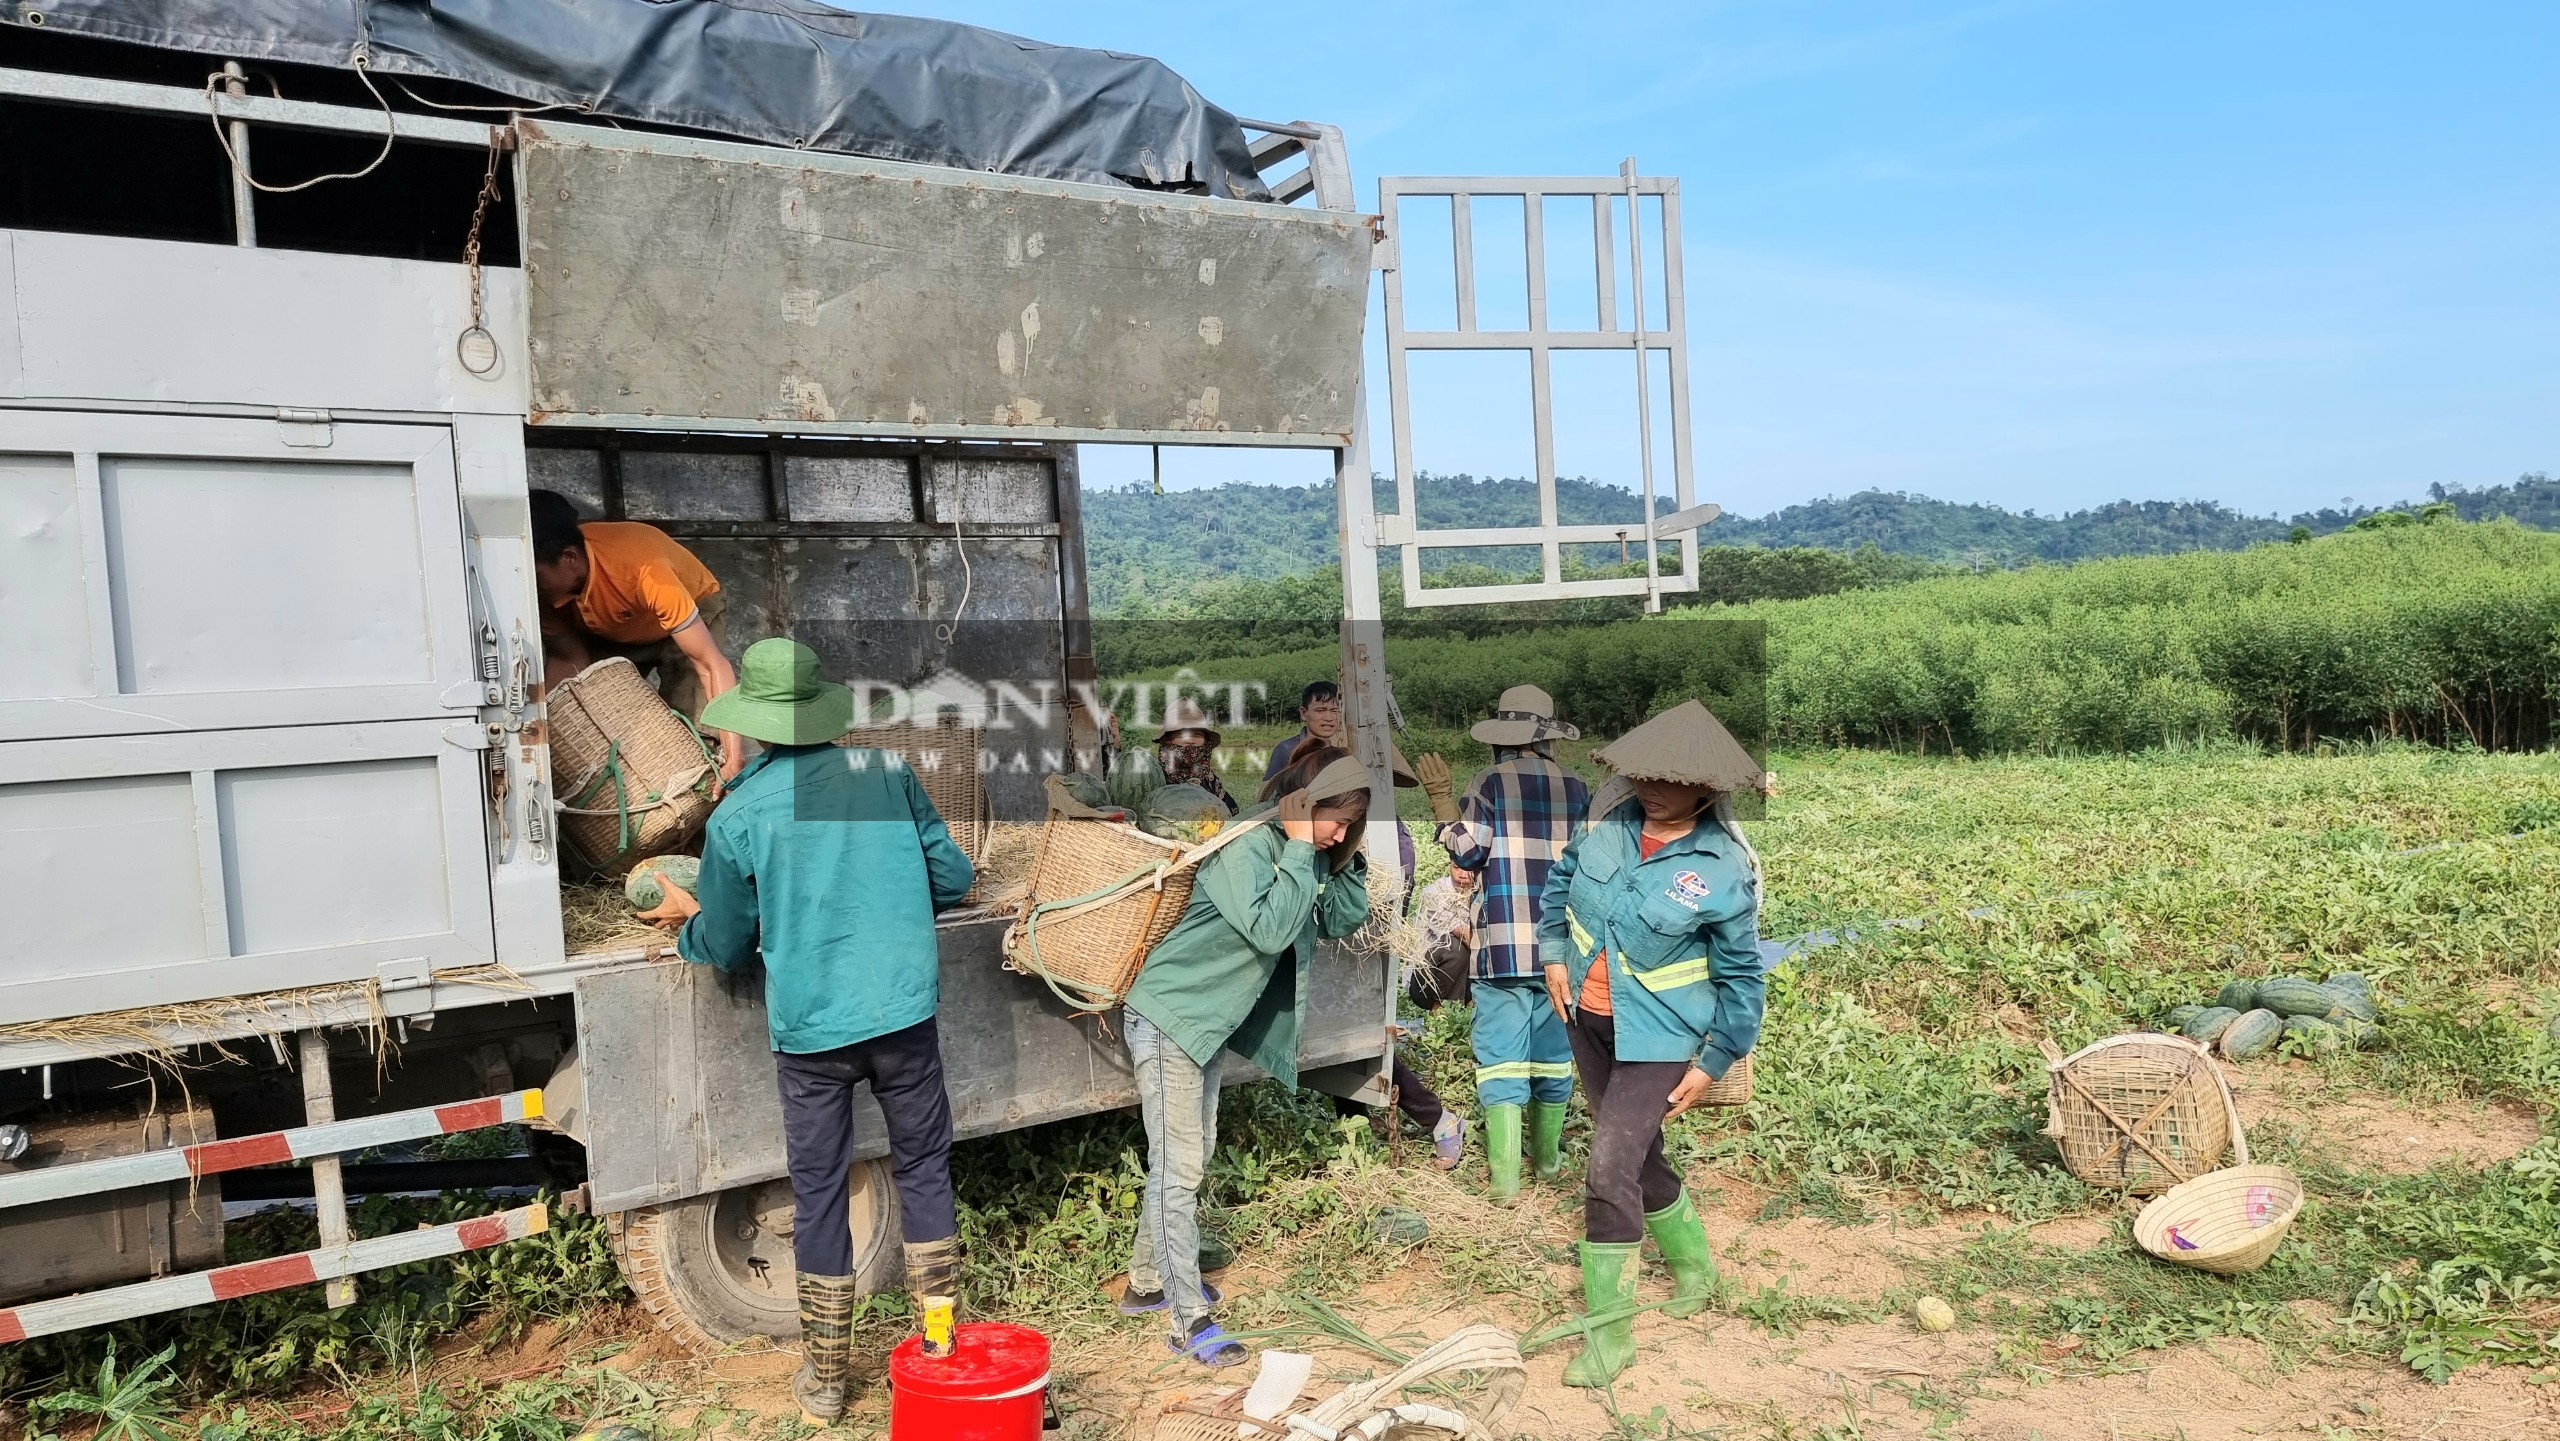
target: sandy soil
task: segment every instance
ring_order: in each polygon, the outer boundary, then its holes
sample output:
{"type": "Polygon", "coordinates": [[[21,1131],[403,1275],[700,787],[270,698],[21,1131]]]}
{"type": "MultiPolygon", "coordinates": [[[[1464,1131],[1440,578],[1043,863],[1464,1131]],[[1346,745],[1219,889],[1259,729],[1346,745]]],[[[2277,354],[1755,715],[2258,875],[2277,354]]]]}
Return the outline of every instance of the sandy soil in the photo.
{"type": "MultiPolygon", "coordinates": [[[[2026,1357],[1999,1355],[2002,1338],[1970,1324],[1933,1336],[1904,1318],[1809,1324],[1783,1337],[1727,1313],[1676,1321],[1653,1312],[1638,1320],[1639,1359],[1609,1395],[1563,1386],[1570,1341],[1535,1354],[1509,1428],[1516,1437],[1789,1438],[1957,1437],[1981,1441],[2220,1441],[2267,1436],[2338,1438],[2560,1438],[2560,1373],[2477,1367],[2438,1387],[2392,1364],[2279,1367],[2255,1342],[2221,1341],[2140,1354],[2103,1371],[2053,1348],[2026,1357]]],[[[1455,1280],[1428,1246],[1336,1306],[1371,1334],[1412,1350],[1473,1321],[1494,1321],[1522,1335],[1578,1310],[1578,1274],[1568,1262],[1579,1227],[1579,1196],[1565,1187],[1536,1187],[1518,1212],[1453,1215],[1449,1204],[1472,1205],[1431,1172],[1392,1177],[1444,1230],[1498,1238],[1473,1264],[1504,1266],[1508,1290],[1490,1295],[1455,1280]]],[[[595,1360],[686,1400],[663,1419],[681,1427],[715,1407],[723,1436],[749,1417],[757,1436],[796,1413],[787,1386],[799,1359],[790,1347],[749,1348],[704,1362],[685,1357],[627,1307],[487,1350],[458,1341],[435,1370],[495,1382],[595,1360]]],[[[1747,1293],[1783,1281],[1792,1294],[1850,1302],[1870,1311],[1906,1281],[1906,1264],[1959,1244],[1984,1218],[1951,1218],[1916,1227],[1887,1218],[1848,1227],[1806,1218],[1760,1221],[1764,1197],[1724,1178],[1693,1176],[1724,1273],[1747,1293]]],[[[2464,1103],[2412,1107],[2360,1093],[2331,1093],[2306,1069],[2254,1068],[2243,1077],[2242,1106],[2261,1142],[2300,1132],[2352,1164],[2409,1173],[2443,1162],[2475,1168],[2516,1154],[2537,1135],[2531,1114],[2464,1103]]],[[[1165,1404],[1250,1380],[1249,1371],[1210,1374],[1171,1360],[1150,1319],[1115,1322],[1094,1336],[1063,1338],[1054,1368],[1067,1441],[1152,1437],[1165,1404]]],[[[869,1385],[834,1436],[885,1435],[887,1335],[871,1335],[856,1362],[869,1385]]],[[[2110,1252],[2121,1244],[2113,1212],[2046,1221],[2032,1235],[2051,1247],[2110,1252]]],[[[1376,1359],[1348,1346],[1298,1344],[1316,1353],[1319,1394],[1380,1372],[1376,1359]]],[[[1247,1255],[1218,1279],[1234,1298],[1274,1294],[1284,1281],[1247,1255]]],[[[320,1396],[284,1409],[308,1424],[345,1410],[345,1401],[320,1396]]],[[[1649,1264],[1643,1297],[1667,1295],[1667,1279],[1649,1264]]]]}

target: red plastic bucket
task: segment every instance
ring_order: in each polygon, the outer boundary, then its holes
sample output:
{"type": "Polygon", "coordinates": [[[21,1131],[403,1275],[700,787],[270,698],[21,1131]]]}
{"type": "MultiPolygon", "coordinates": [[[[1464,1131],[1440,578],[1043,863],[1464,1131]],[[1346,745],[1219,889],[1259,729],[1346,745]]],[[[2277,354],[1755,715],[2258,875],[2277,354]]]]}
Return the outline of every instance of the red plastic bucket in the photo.
{"type": "Polygon", "coordinates": [[[909,1336],[894,1348],[888,1368],[892,1389],[890,1441],[1038,1441],[1043,1429],[1050,1369],[1050,1344],[1045,1335],[1029,1327],[997,1322],[970,1322],[956,1327],[952,1355],[936,1358],[923,1355],[921,1336],[909,1336]]]}

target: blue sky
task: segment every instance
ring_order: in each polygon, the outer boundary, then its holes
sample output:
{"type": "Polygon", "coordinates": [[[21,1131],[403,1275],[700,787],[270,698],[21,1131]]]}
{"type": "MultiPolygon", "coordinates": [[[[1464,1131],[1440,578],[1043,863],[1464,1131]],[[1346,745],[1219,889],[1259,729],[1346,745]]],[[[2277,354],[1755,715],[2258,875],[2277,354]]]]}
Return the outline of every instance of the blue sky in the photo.
{"type": "MultiPolygon", "coordinates": [[[[945,3],[932,12],[1048,40],[1155,54],[1228,109],[1265,119],[1321,118],[1344,125],[1367,205],[1377,174],[1607,173],[1626,155],[1682,181],[1699,493],[1741,514],[1873,486],[2051,512],[2121,498],[2213,498],[2257,513],[2419,496],[2430,482],[2484,485],[2560,464],[2560,147],[2560,5],[2547,0],[2405,3],[1830,3],[1300,3],[1270,8],[1087,0],[1082,3],[945,3]]],[[[1425,468],[1511,473],[1512,405],[1483,396],[1447,400],[1419,422],[1425,468]]],[[[1256,458],[1168,451],[1169,484],[1320,475],[1305,456],[1256,458]]],[[[1093,483],[1144,473],[1140,452],[1089,454],[1093,483]]]]}

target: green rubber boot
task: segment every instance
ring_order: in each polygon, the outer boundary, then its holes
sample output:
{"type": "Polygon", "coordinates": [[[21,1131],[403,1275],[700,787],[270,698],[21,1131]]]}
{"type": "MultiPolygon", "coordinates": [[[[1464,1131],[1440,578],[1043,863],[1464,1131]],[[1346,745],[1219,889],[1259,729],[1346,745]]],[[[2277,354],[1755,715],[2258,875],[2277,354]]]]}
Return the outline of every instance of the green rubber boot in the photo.
{"type": "MultiPolygon", "coordinates": [[[[1629,1308],[1635,1304],[1640,1244],[1584,1242],[1580,1245],[1587,1316],[1629,1308]]],[[[1631,1362],[1635,1352],[1632,1315],[1588,1326],[1585,1348],[1565,1366],[1563,1383],[1577,1387],[1608,1386],[1631,1362]]]]}
{"type": "Polygon", "coordinates": [[[1506,1208],[1516,1206],[1521,1185],[1522,1136],[1523,1109],[1519,1104],[1495,1104],[1483,1108],[1488,1163],[1490,1174],[1489,1198],[1494,1205],[1506,1208]]]}
{"type": "Polygon", "coordinates": [[[1567,1103],[1532,1100],[1528,1105],[1526,1115],[1529,1156],[1536,1178],[1542,1181],[1553,1180],[1559,1175],[1561,1164],[1560,1150],[1561,1136],[1567,1110],[1567,1103]]]}
{"type": "Polygon", "coordinates": [[[1719,1291],[1719,1275],[1707,1233],[1685,1189],[1672,1205],[1646,1215],[1646,1226],[1674,1279],[1675,1300],[1663,1308],[1666,1315],[1681,1319],[1699,1313],[1719,1291]]]}

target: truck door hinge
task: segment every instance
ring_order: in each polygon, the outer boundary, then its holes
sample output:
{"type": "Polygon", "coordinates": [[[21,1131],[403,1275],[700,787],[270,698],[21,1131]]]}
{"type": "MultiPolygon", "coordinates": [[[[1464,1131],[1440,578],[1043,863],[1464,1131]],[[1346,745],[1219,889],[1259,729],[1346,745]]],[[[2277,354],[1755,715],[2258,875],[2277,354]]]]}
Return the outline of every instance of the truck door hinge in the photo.
{"type": "Polygon", "coordinates": [[[329,448],[333,442],[333,420],[329,411],[320,409],[301,409],[278,407],[276,418],[282,443],[288,446],[302,448],[329,448]]]}

